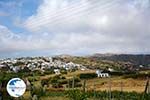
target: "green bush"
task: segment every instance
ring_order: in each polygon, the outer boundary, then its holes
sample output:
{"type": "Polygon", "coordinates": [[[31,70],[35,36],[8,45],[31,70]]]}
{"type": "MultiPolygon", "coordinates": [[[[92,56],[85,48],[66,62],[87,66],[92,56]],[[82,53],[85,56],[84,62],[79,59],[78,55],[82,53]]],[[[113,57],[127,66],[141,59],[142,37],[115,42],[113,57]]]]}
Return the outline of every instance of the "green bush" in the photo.
{"type": "Polygon", "coordinates": [[[65,78],[64,80],[60,80],[59,83],[62,84],[67,84],[68,82],[65,78]]]}
{"type": "Polygon", "coordinates": [[[46,95],[46,94],[43,87],[37,87],[33,86],[32,85],[31,90],[30,92],[32,97],[35,95],[39,96],[37,97],[39,98],[46,95]]]}
{"type": "Polygon", "coordinates": [[[41,84],[42,86],[47,85],[49,85],[50,81],[49,83],[50,79],[50,78],[46,79],[42,79],[41,81],[41,84]]]}
{"type": "Polygon", "coordinates": [[[92,79],[97,77],[97,74],[95,73],[81,73],[80,75],[79,73],[79,78],[82,79],[92,79]]]}
{"type": "Polygon", "coordinates": [[[69,84],[67,84],[67,87],[72,87],[73,85],[73,79],[74,81],[74,87],[81,87],[83,85],[81,84],[80,83],[81,80],[77,77],[67,80],[69,81],[69,84]]]}
{"type": "MultiPolygon", "coordinates": [[[[114,100],[150,100],[150,94],[146,94],[144,95],[143,93],[131,92],[127,92],[115,91],[111,91],[111,99],[114,100]]],[[[92,98],[96,97],[95,98],[102,100],[106,100],[109,99],[109,92],[105,91],[98,91],[96,92],[92,91],[88,91],[90,92],[86,92],[88,97],[92,98]]]]}
{"type": "Polygon", "coordinates": [[[59,72],[62,74],[67,74],[67,70],[64,69],[59,72]]]}
{"type": "Polygon", "coordinates": [[[109,71],[110,75],[116,76],[120,76],[124,74],[123,72],[110,72],[109,71]]]}
{"type": "Polygon", "coordinates": [[[49,71],[45,71],[43,74],[45,75],[54,74],[54,71],[50,70],[49,71]]]}
{"type": "Polygon", "coordinates": [[[28,79],[30,82],[34,82],[39,80],[39,78],[37,77],[29,77],[28,79]]]}
{"type": "Polygon", "coordinates": [[[66,79],[63,75],[61,78],[62,79],[66,79]]]}
{"type": "Polygon", "coordinates": [[[74,90],[70,90],[66,92],[68,98],[70,98],[72,100],[87,100],[88,98],[87,94],[80,91],[81,90],[76,89],[74,90]]]}
{"type": "Polygon", "coordinates": [[[67,84],[67,81],[65,77],[63,76],[58,75],[54,76],[53,78],[51,78],[50,82],[52,85],[52,87],[57,88],[62,88],[63,86],[61,85],[66,84],[67,84]]]}
{"type": "Polygon", "coordinates": [[[125,75],[124,78],[128,78],[139,79],[147,79],[145,78],[150,77],[150,73],[144,74],[146,73],[135,73],[137,74],[133,74],[125,75]]]}
{"type": "Polygon", "coordinates": [[[33,77],[34,75],[38,76],[42,75],[41,71],[37,70],[33,71],[33,74],[34,72],[33,77]]]}

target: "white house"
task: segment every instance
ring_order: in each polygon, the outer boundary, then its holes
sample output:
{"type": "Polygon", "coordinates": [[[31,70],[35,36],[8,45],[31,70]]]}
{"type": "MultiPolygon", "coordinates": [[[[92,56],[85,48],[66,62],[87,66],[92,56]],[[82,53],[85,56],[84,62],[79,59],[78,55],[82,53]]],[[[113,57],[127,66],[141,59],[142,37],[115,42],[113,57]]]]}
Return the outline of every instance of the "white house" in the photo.
{"type": "Polygon", "coordinates": [[[0,69],[1,68],[5,67],[5,65],[0,65],[0,69]]]}
{"type": "Polygon", "coordinates": [[[79,69],[82,71],[83,71],[87,70],[84,68],[79,69]]]}
{"type": "Polygon", "coordinates": [[[16,73],[20,70],[20,67],[18,66],[16,66],[11,69],[16,73]]]}
{"type": "Polygon", "coordinates": [[[96,70],[96,72],[97,76],[102,78],[105,77],[109,77],[109,74],[107,73],[103,73],[102,70],[96,70]]]}
{"type": "Polygon", "coordinates": [[[58,69],[54,69],[55,74],[59,75],[60,74],[60,70],[58,69]]]}
{"type": "Polygon", "coordinates": [[[79,70],[84,71],[88,69],[84,66],[83,66],[79,68],[81,69],[79,70]]]}
{"type": "Polygon", "coordinates": [[[110,68],[108,68],[108,71],[112,72],[115,71],[114,69],[110,68]]]}

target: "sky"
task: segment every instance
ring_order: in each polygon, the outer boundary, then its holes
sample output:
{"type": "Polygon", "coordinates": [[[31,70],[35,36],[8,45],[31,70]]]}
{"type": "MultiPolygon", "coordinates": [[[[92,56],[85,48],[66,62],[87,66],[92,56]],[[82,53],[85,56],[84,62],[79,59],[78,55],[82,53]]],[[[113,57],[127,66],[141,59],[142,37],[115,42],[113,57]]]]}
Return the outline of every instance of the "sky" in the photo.
{"type": "Polygon", "coordinates": [[[63,54],[78,55],[87,55],[95,53],[113,53],[138,54],[150,54],[150,0],[0,0],[0,58],[16,57],[33,56],[46,56],[63,54]]]}

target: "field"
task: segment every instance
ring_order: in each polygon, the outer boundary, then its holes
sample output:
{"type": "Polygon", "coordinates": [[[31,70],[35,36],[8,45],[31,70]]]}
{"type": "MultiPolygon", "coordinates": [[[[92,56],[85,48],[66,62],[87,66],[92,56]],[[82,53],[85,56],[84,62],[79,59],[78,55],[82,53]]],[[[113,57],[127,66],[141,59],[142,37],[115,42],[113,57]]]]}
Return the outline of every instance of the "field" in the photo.
{"type": "Polygon", "coordinates": [[[87,86],[90,90],[91,89],[93,88],[93,84],[95,84],[95,87],[97,91],[102,90],[106,90],[106,92],[109,88],[109,83],[111,79],[111,90],[125,91],[130,92],[134,91],[137,92],[143,92],[145,88],[146,80],[142,80],[130,79],[123,79],[120,77],[113,77],[115,78],[105,79],[98,79],[100,78],[92,79],[87,81],[87,86]]]}
{"type": "MultiPolygon", "coordinates": [[[[34,73],[33,75],[25,77],[29,79],[32,84],[32,87],[34,87],[34,89],[33,91],[30,89],[26,91],[22,98],[19,99],[23,100],[27,100],[31,99],[35,95],[41,100],[69,100],[72,98],[76,98],[73,96],[80,97],[72,100],[93,100],[95,97],[95,100],[99,100],[100,97],[102,99],[100,100],[105,100],[109,99],[110,96],[109,96],[111,93],[111,98],[115,98],[112,100],[118,100],[119,96],[121,95],[125,98],[126,96],[126,99],[125,100],[131,99],[132,100],[137,100],[137,98],[142,98],[144,94],[143,95],[146,85],[147,79],[145,78],[126,78],[123,76],[112,76],[108,78],[100,78],[96,77],[88,79],[81,79],[78,77],[82,74],[91,74],[95,73],[95,70],[91,70],[81,71],[78,70],[74,72],[69,72],[66,74],[57,75],[53,74],[48,74],[42,75],[34,73]],[[68,80],[72,80],[71,83],[75,82],[74,83],[74,86],[72,83],[71,86],[69,87],[67,87],[68,83],[68,80]],[[61,81],[66,82],[60,88],[59,86],[61,81]],[[75,87],[76,82],[81,84],[81,86],[77,87],[75,87]],[[87,99],[82,99],[82,98],[86,98],[87,99]],[[75,81],[76,79],[78,82],[75,81]],[[71,79],[74,79],[74,81],[73,80],[71,79]],[[53,79],[53,84],[52,82],[53,79]],[[41,82],[43,81],[44,83],[41,82]],[[46,79],[46,83],[45,81],[46,79]]],[[[148,99],[142,99],[145,100],[150,100],[148,99]]]]}
{"type": "MultiPolygon", "coordinates": [[[[144,92],[145,87],[147,79],[135,79],[129,78],[125,79],[121,76],[113,76],[110,78],[98,78],[90,79],[86,80],[86,86],[87,90],[93,90],[95,88],[97,91],[102,90],[102,91],[104,90],[108,91],[106,90],[109,90],[109,83],[111,80],[111,90],[116,90],[120,91],[120,90],[128,92],[132,92],[133,91],[142,93],[140,92],[144,92]]],[[[91,71],[78,71],[69,73],[66,75],[62,75],[68,79],[74,77],[72,76],[77,76],[82,73],[92,73],[96,71],[93,70],[89,70],[91,71]]],[[[55,76],[54,74],[50,74],[50,75],[41,76],[40,79],[41,80],[36,81],[35,84],[39,86],[40,85],[40,81],[43,79],[45,79],[55,76]]],[[[83,80],[81,80],[81,83],[83,83],[83,80]]]]}
{"type": "MultiPolygon", "coordinates": [[[[142,94],[144,92],[147,80],[148,79],[139,79],[127,78],[123,78],[123,76],[113,76],[109,78],[100,78],[86,79],[85,90],[86,92],[90,91],[94,91],[98,92],[99,91],[106,91],[107,95],[109,95],[109,91],[111,90],[112,92],[117,91],[133,93],[138,93],[142,94]]],[[[68,88],[53,88],[48,86],[47,89],[47,91],[53,92],[56,91],[62,91],[62,95],[61,92],[59,95],[57,92],[55,96],[55,93],[51,95],[47,96],[41,97],[42,100],[70,100],[67,96],[66,98],[66,94],[63,94],[65,93],[63,92],[68,90],[68,88]]],[[[73,77],[79,76],[79,74],[89,73],[93,73],[96,71],[94,70],[90,70],[86,71],[80,71],[70,72],[61,76],[66,77],[66,79],[69,79],[73,77]]],[[[40,79],[40,80],[34,82],[34,83],[36,86],[37,87],[41,86],[40,85],[41,80],[50,78],[55,76],[54,74],[50,74],[50,75],[41,76],[40,79]]],[[[74,88],[77,89],[81,90],[84,88],[80,87],[76,87],[78,88],[74,88]]],[[[82,85],[84,82],[84,80],[81,80],[82,85]]],[[[87,100],[93,100],[93,98],[89,99],[87,100]]],[[[25,96],[23,97],[27,97],[29,96],[25,96]]]]}
{"type": "MultiPolygon", "coordinates": [[[[87,90],[92,90],[94,87],[95,85],[95,89],[98,90],[96,91],[103,90],[101,91],[106,90],[106,92],[109,88],[109,83],[111,80],[111,90],[116,90],[120,91],[120,90],[128,92],[136,91],[134,92],[144,92],[145,87],[147,79],[138,79],[128,78],[126,79],[121,76],[113,76],[110,78],[98,78],[90,79],[86,80],[86,86],[87,90]]],[[[96,71],[94,70],[89,70],[87,71],[78,71],[70,73],[66,74],[68,75],[62,75],[65,76],[66,78],[70,78],[74,76],[77,76],[82,73],[92,73],[96,71]]],[[[41,78],[41,79],[46,78],[48,78],[53,76],[55,75],[47,75],[42,77],[41,78]]],[[[83,83],[83,80],[80,81],[83,83]]]]}

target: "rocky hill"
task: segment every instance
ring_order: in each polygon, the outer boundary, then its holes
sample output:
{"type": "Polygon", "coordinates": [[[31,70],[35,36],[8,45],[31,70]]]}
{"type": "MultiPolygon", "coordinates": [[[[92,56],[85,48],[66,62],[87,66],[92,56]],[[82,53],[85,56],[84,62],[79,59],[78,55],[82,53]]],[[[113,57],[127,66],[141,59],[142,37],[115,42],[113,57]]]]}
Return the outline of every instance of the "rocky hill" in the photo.
{"type": "Polygon", "coordinates": [[[130,54],[95,54],[89,57],[94,59],[101,60],[105,60],[119,62],[117,61],[122,62],[129,62],[133,64],[138,66],[139,65],[144,65],[146,67],[150,67],[150,54],[145,55],[147,54],[136,54],[138,55],[130,54]]]}

